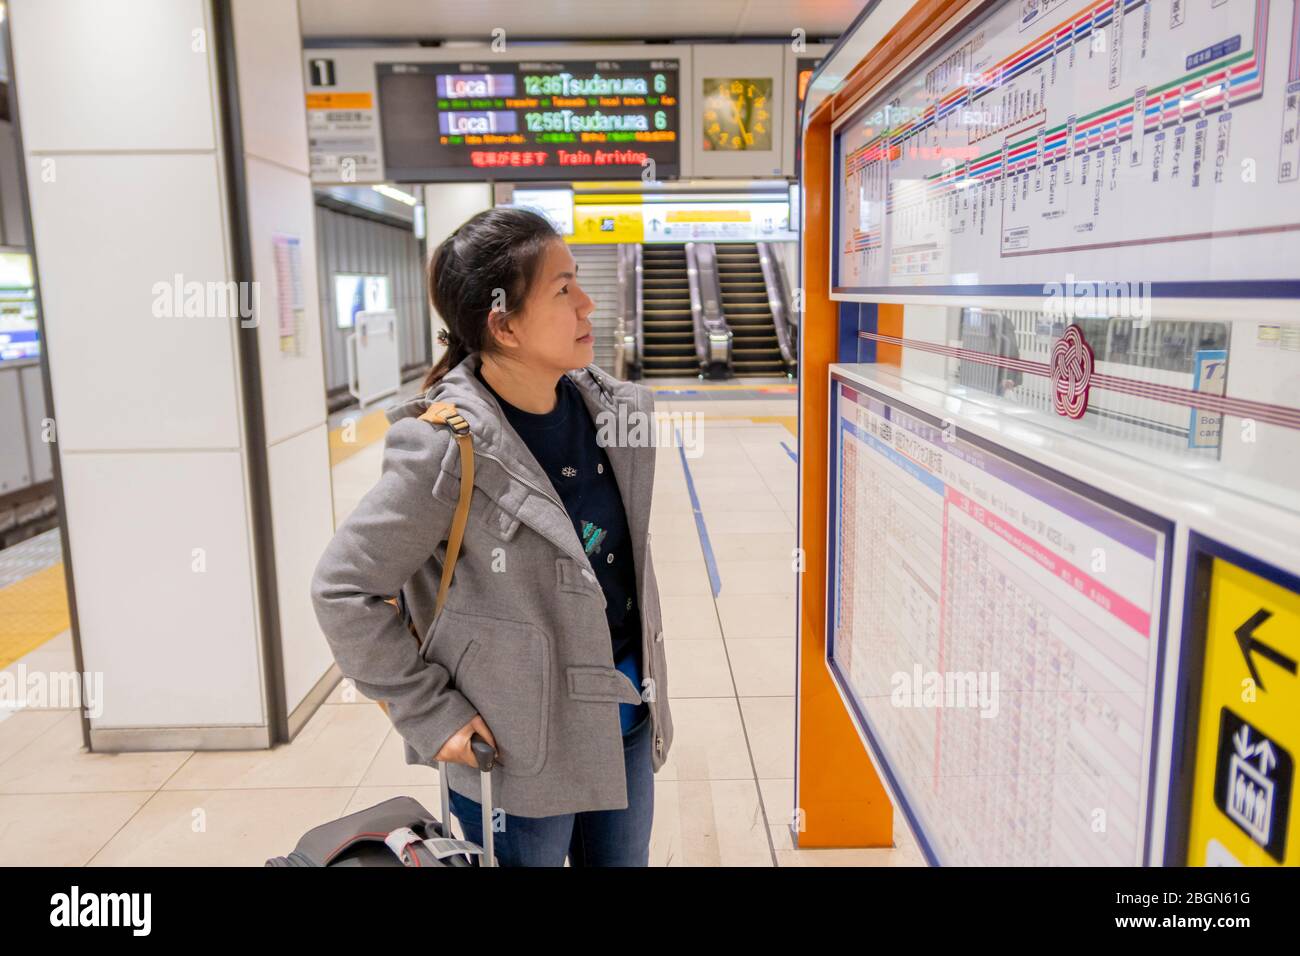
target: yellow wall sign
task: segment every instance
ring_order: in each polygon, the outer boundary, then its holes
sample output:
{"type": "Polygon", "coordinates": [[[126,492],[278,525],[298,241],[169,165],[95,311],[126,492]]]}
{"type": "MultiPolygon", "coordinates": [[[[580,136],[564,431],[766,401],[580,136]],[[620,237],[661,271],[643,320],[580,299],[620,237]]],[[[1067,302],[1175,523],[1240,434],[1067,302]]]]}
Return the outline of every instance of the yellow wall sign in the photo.
{"type": "Polygon", "coordinates": [[[749,222],[751,218],[750,209],[699,209],[679,208],[668,211],[666,215],[667,222],[749,222]]]}
{"type": "Polygon", "coordinates": [[[574,205],[574,234],[567,239],[572,244],[641,243],[644,237],[644,226],[641,206],[632,204],[600,205],[574,205]]]}
{"type": "Polygon", "coordinates": [[[347,110],[370,109],[374,107],[372,94],[365,92],[314,92],[306,94],[306,105],[308,110],[347,110]]]}
{"type": "Polygon", "coordinates": [[[1300,813],[1295,805],[1295,760],[1300,751],[1300,677],[1296,676],[1300,652],[1300,593],[1277,582],[1290,577],[1280,574],[1276,582],[1217,556],[1210,562],[1204,652],[1186,862],[1192,865],[1296,865],[1300,858],[1300,813]]]}

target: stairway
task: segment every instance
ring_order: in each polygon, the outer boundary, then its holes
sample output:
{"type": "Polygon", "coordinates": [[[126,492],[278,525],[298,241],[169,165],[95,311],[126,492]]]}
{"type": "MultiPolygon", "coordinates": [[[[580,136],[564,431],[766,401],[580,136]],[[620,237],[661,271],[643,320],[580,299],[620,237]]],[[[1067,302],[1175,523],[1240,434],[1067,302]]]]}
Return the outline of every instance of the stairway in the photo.
{"type": "Polygon", "coordinates": [[[768,301],[767,290],[756,245],[752,243],[718,243],[714,245],[723,314],[732,333],[732,370],[736,376],[786,376],[787,368],[780,351],[773,317],[768,301]]]}
{"type": "Polygon", "coordinates": [[[647,244],[642,247],[642,325],[643,331],[642,376],[696,376],[700,370],[696,354],[686,254],[683,244],[647,244]]]}

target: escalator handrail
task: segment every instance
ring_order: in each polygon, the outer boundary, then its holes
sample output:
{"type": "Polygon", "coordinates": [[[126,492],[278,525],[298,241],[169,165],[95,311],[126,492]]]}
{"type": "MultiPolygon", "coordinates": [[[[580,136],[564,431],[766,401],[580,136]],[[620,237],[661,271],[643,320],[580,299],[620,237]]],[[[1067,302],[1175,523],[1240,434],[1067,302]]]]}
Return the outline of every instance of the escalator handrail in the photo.
{"type": "Polygon", "coordinates": [[[630,257],[635,277],[634,290],[632,299],[633,317],[634,352],[633,359],[635,368],[639,374],[644,365],[643,287],[643,268],[642,247],[640,243],[635,243],[630,246],[630,257]]]}
{"type": "Polygon", "coordinates": [[[614,362],[612,372],[616,378],[624,379],[629,377],[628,372],[629,357],[627,353],[628,336],[633,320],[630,303],[627,244],[619,244],[616,248],[616,254],[619,314],[616,319],[614,343],[614,362]]]}
{"type": "Polygon", "coordinates": [[[714,243],[688,241],[685,245],[691,288],[691,298],[696,352],[702,371],[714,364],[730,369],[732,356],[732,333],[721,308],[721,294],[717,271],[714,243]]]}
{"type": "Polygon", "coordinates": [[[781,261],[768,242],[756,243],[765,284],[769,307],[774,319],[774,326],[781,355],[788,369],[795,367],[797,361],[790,333],[791,325],[791,316],[789,288],[781,261]]]}
{"type": "Polygon", "coordinates": [[[616,330],[614,375],[619,378],[630,379],[641,376],[643,340],[642,268],[640,244],[619,243],[617,264],[620,312],[616,330]]]}

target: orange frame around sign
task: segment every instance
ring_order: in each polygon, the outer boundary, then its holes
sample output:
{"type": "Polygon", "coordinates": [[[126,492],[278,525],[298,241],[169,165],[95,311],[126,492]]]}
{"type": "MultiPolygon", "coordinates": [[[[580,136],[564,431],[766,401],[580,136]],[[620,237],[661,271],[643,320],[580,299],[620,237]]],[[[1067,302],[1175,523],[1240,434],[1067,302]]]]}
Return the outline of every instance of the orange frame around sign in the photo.
{"type": "MultiPolygon", "coordinates": [[[[829,365],[837,361],[838,303],[830,300],[830,228],[835,185],[831,182],[831,124],[853,106],[863,93],[872,89],[905,58],[952,23],[965,4],[951,0],[921,0],[853,70],[836,96],[826,98],[810,118],[803,142],[805,223],[802,272],[804,285],[800,385],[801,544],[806,568],[800,579],[800,633],[797,722],[796,801],[799,811],[798,847],[892,847],[894,811],[826,667],[826,618],[829,365]]],[[[881,304],[876,314],[881,334],[903,337],[903,306],[881,304]]],[[[877,344],[878,363],[901,365],[900,347],[877,344]]]]}

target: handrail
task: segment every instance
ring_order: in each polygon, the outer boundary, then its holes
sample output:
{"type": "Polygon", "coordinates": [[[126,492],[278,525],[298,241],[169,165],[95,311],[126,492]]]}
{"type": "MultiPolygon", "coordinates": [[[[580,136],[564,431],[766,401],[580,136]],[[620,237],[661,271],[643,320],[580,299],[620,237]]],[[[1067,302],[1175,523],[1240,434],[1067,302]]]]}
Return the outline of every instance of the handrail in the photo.
{"type": "Polygon", "coordinates": [[[616,249],[617,284],[618,290],[618,313],[615,319],[613,350],[613,364],[612,373],[616,378],[623,379],[627,378],[627,363],[625,333],[631,319],[628,306],[627,283],[624,247],[621,243],[616,249]]]}
{"type": "Polygon", "coordinates": [[[627,345],[627,338],[633,322],[629,292],[630,278],[627,262],[626,244],[618,244],[616,252],[618,298],[618,314],[615,325],[613,346],[614,362],[612,372],[616,378],[627,379],[630,354],[627,345]]]}
{"type": "Polygon", "coordinates": [[[713,243],[688,241],[685,245],[689,275],[696,350],[702,372],[711,377],[721,377],[731,374],[732,333],[721,310],[721,297],[713,243]]]}
{"type": "Polygon", "coordinates": [[[640,378],[643,334],[642,323],[641,277],[642,273],[640,244],[619,244],[617,261],[620,313],[616,323],[614,349],[614,375],[621,379],[640,378]]]}
{"type": "Polygon", "coordinates": [[[797,348],[791,337],[792,317],[788,282],[786,278],[783,264],[769,242],[757,242],[757,247],[770,309],[781,355],[789,373],[797,367],[797,348]]]}
{"type": "Polygon", "coordinates": [[[644,365],[644,358],[643,285],[643,246],[639,243],[630,244],[629,254],[635,277],[633,300],[633,310],[634,320],[632,332],[633,368],[635,376],[640,379],[644,365]]]}

